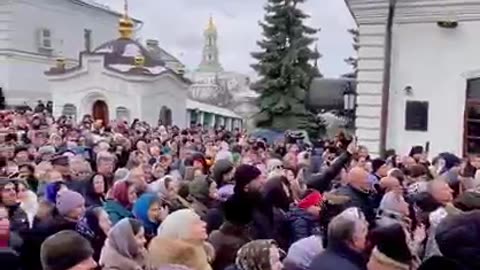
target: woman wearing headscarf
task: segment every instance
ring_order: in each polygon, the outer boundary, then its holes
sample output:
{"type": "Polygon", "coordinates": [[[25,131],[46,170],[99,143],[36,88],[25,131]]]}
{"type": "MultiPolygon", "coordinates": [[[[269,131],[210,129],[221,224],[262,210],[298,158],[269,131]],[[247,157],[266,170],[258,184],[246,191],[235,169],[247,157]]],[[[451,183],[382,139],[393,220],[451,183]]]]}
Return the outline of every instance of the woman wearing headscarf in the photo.
{"type": "Polygon", "coordinates": [[[154,193],[145,193],[136,201],[133,207],[133,213],[136,218],[141,221],[145,230],[145,236],[147,240],[147,244],[156,235],[158,227],[163,219],[168,215],[168,208],[164,203],[162,206],[162,200],[154,193]]]}
{"type": "Polygon", "coordinates": [[[88,182],[85,194],[86,204],[87,207],[94,206],[101,206],[105,203],[105,199],[107,188],[107,187],[104,176],[100,174],[94,174],[88,181],[88,182]]]}
{"type": "Polygon", "coordinates": [[[146,252],[144,246],[146,242],[144,235],[144,228],[138,220],[126,218],[119,221],[109,232],[108,237],[102,250],[99,263],[103,270],[143,270],[146,266],[146,252]]]}
{"type": "Polygon", "coordinates": [[[151,242],[149,246],[149,266],[154,269],[172,264],[186,266],[196,270],[212,270],[209,261],[214,258],[213,249],[206,241],[208,236],[206,232],[206,225],[194,211],[190,209],[181,209],[167,216],[158,229],[158,234],[151,242]]]}
{"type": "Polygon", "coordinates": [[[234,173],[234,165],[230,160],[226,159],[222,159],[220,160],[216,160],[212,168],[212,172],[211,177],[216,182],[218,190],[219,200],[223,201],[227,200],[234,192],[234,183],[233,179],[234,173]]]}
{"type": "Polygon", "coordinates": [[[56,181],[46,185],[45,190],[44,196],[45,200],[53,204],[55,204],[56,203],[57,195],[60,191],[68,189],[66,185],[63,181],[56,181]]]}
{"type": "Polygon", "coordinates": [[[107,214],[103,208],[99,207],[91,207],[86,211],[84,215],[76,225],[76,231],[89,241],[94,251],[93,259],[98,262],[100,258],[100,254],[105,242],[108,233],[111,228],[111,223],[109,219],[107,214]]]}
{"type": "Polygon", "coordinates": [[[244,245],[239,251],[237,255],[236,261],[234,266],[227,268],[229,270],[279,270],[283,269],[283,265],[281,261],[281,256],[284,252],[279,248],[275,241],[271,240],[255,240],[244,245]]]}
{"type": "Polygon", "coordinates": [[[112,189],[111,194],[111,198],[107,199],[107,200],[104,206],[105,211],[107,212],[111,221],[114,225],[122,219],[125,218],[133,218],[134,216],[130,210],[137,198],[135,186],[130,183],[125,181],[115,183],[112,189]]]}
{"type": "Polygon", "coordinates": [[[167,175],[154,182],[149,185],[149,191],[155,193],[164,201],[168,204],[170,212],[173,212],[180,209],[188,208],[190,207],[189,203],[178,195],[178,184],[174,177],[170,175],[167,175]]]}

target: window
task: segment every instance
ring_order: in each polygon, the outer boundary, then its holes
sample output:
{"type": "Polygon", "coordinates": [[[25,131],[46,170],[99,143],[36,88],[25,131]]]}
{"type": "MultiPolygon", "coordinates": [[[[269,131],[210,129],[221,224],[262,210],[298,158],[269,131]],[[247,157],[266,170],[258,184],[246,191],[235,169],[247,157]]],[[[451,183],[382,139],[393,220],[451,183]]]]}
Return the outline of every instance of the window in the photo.
{"type": "Polygon", "coordinates": [[[42,31],[42,36],[45,38],[50,38],[51,36],[51,31],[48,29],[44,29],[40,30],[42,31]]]}
{"type": "Polygon", "coordinates": [[[63,106],[62,115],[66,116],[70,118],[76,122],[76,115],[77,113],[76,106],[72,104],[68,104],[68,103],[63,106]]]}
{"type": "Polygon", "coordinates": [[[480,78],[476,78],[467,81],[467,90],[465,111],[464,118],[464,154],[480,154],[480,78]]]}
{"type": "Polygon", "coordinates": [[[429,103],[421,101],[407,101],[406,105],[405,124],[405,129],[408,131],[428,131],[428,117],[429,103]]]}
{"type": "Polygon", "coordinates": [[[124,120],[128,122],[130,121],[130,119],[129,110],[127,108],[123,107],[117,107],[116,110],[116,119],[119,120],[124,120]]]}
{"type": "Polygon", "coordinates": [[[52,33],[50,29],[46,28],[42,28],[38,30],[38,48],[40,53],[51,54],[53,49],[52,37],[52,33]]]}

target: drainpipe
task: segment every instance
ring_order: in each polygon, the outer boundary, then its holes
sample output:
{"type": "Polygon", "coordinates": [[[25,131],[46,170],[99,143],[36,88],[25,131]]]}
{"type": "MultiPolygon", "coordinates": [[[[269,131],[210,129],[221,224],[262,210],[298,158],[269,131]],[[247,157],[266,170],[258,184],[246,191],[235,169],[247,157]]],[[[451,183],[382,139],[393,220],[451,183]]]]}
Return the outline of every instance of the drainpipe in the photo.
{"type": "Polygon", "coordinates": [[[389,0],[389,5],[387,19],[385,39],[384,56],[384,67],[383,82],[382,91],[381,114],[380,137],[380,156],[384,157],[386,151],[387,131],[388,126],[389,104],[390,85],[391,73],[391,65],[392,43],[392,34],[393,22],[396,4],[398,0],[389,0]]]}

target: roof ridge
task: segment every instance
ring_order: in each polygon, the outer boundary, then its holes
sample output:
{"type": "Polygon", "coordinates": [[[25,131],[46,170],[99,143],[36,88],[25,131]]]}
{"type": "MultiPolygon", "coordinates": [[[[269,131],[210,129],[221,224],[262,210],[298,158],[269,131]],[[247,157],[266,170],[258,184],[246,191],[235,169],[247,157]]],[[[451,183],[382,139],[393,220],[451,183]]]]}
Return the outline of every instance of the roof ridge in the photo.
{"type": "MultiPolygon", "coordinates": [[[[110,8],[110,6],[99,3],[94,0],[68,0],[71,2],[75,4],[81,5],[99,10],[113,15],[120,16],[118,17],[123,16],[123,14],[110,8]]],[[[141,20],[134,18],[130,16],[130,17],[134,22],[139,23],[143,23],[141,20]]]]}

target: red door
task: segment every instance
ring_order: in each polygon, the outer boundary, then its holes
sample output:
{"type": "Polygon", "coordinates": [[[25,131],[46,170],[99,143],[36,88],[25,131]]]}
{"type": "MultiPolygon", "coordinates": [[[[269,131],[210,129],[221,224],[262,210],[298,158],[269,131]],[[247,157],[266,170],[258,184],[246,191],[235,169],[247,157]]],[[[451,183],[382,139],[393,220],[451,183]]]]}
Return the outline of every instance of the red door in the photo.
{"type": "Polygon", "coordinates": [[[102,121],[104,125],[108,125],[109,121],[108,111],[108,107],[106,103],[105,102],[101,100],[97,100],[93,105],[93,113],[92,113],[94,120],[102,120],[102,121]]]}

